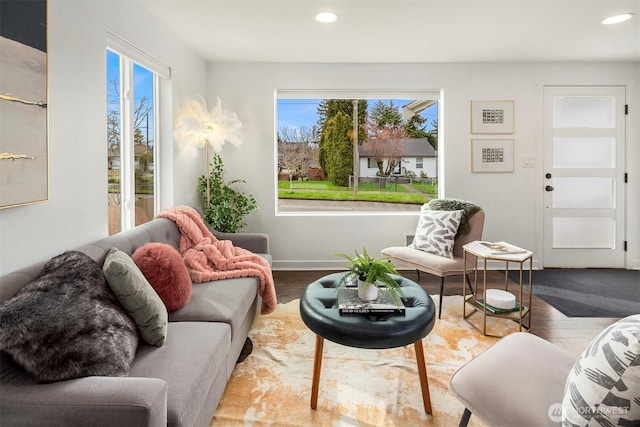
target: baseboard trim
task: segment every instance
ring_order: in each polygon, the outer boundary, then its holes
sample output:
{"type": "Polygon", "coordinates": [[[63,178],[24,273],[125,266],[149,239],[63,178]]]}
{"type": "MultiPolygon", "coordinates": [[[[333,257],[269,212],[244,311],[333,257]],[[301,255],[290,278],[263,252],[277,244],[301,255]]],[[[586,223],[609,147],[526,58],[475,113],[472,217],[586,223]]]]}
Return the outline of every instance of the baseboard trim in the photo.
{"type": "MultiPolygon", "coordinates": [[[[272,265],[272,270],[277,271],[302,271],[331,270],[338,271],[345,270],[345,261],[321,260],[317,261],[301,260],[273,260],[272,265]]],[[[505,270],[505,262],[489,260],[487,263],[487,270],[505,270]]],[[[519,264],[514,262],[509,262],[509,270],[519,270],[519,264]]],[[[405,267],[398,267],[398,271],[414,271],[414,269],[405,267]]],[[[534,259],[532,267],[535,270],[539,268],[538,261],[534,259]]],[[[526,262],[523,266],[523,270],[528,270],[530,265],[526,262]]],[[[482,263],[478,263],[479,270],[482,270],[482,263]]]]}

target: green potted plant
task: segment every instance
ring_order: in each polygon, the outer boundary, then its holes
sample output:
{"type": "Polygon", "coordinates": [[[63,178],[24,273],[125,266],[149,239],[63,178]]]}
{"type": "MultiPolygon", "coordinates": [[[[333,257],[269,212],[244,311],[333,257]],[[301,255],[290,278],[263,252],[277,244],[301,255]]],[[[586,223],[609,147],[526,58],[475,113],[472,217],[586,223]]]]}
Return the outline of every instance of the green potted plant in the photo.
{"type": "Polygon", "coordinates": [[[404,294],[399,284],[391,275],[399,275],[393,263],[389,261],[388,257],[373,258],[369,254],[364,246],[361,254],[356,250],[353,257],[343,253],[338,253],[337,255],[348,260],[347,267],[349,271],[339,281],[338,286],[341,286],[353,280],[358,280],[358,296],[364,300],[373,300],[377,298],[378,288],[383,287],[387,289],[389,294],[396,305],[400,305],[400,299],[404,294]]]}
{"type": "Polygon", "coordinates": [[[257,202],[252,194],[246,194],[231,187],[232,185],[246,182],[243,180],[234,180],[227,182],[224,181],[224,167],[221,157],[216,153],[211,164],[211,170],[208,183],[205,175],[201,176],[199,180],[199,189],[203,199],[203,211],[205,220],[215,229],[222,232],[236,232],[246,224],[244,220],[245,216],[257,208],[257,202]],[[209,187],[209,199],[207,199],[207,187],[209,187]],[[209,200],[208,207],[206,201],[209,200]]]}

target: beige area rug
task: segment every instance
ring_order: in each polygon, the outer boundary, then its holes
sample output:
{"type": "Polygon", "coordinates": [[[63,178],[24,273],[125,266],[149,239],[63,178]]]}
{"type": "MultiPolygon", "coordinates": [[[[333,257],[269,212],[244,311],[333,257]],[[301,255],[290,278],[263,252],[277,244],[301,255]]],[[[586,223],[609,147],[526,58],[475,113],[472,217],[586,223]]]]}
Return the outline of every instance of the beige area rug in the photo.
{"type": "MultiPolygon", "coordinates": [[[[303,323],[299,314],[299,300],[279,305],[274,313],[264,316],[259,316],[250,335],[254,344],[253,353],[243,362],[236,366],[210,426],[457,426],[464,407],[448,390],[448,381],[457,368],[496,342],[497,338],[484,337],[462,319],[462,296],[445,296],[442,319],[437,320],[434,329],[423,341],[433,412],[430,416],[424,412],[413,345],[399,348],[383,350],[370,350],[347,347],[325,340],[317,410],[312,410],[309,405],[310,400],[315,336],[303,323]]],[[[517,324],[509,320],[487,318],[488,332],[505,335],[517,330],[517,324]]],[[[469,426],[483,425],[472,415],[469,426]]],[[[483,320],[479,315],[475,314],[476,322],[483,320]]],[[[433,297],[437,307],[438,297],[433,297]]]]}

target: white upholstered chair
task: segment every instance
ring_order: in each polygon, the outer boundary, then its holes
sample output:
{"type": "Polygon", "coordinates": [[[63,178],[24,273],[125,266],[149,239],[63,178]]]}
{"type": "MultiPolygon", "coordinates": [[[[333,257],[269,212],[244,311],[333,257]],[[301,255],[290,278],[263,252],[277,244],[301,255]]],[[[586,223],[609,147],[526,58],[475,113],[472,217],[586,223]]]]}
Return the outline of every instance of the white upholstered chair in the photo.
{"type": "Polygon", "coordinates": [[[553,344],[527,332],[521,332],[509,335],[456,371],[450,380],[449,388],[465,407],[459,426],[466,426],[472,414],[490,426],[560,426],[558,415],[552,413],[561,409],[560,404],[563,399],[563,390],[567,377],[577,359],[553,344]]]}
{"type": "Polygon", "coordinates": [[[381,251],[382,255],[387,257],[397,265],[416,269],[420,281],[420,271],[440,277],[440,297],[438,318],[441,317],[443,295],[444,291],[445,277],[465,275],[468,287],[472,288],[467,274],[473,272],[476,265],[476,256],[467,255],[467,266],[463,266],[463,246],[468,243],[477,240],[481,240],[483,230],[485,215],[484,210],[479,210],[468,219],[469,225],[469,232],[466,234],[462,233],[456,237],[453,252],[453,258],[445,257],[426,252],[406,246],[390,247],[386,248],[381,251]]]}
{"type": "Polygon", "coordinates": [[[459,425],[466,426],[472,414],[488,426],[630,426],[640,426],[640,313],[619,320],[604,329],[589,344],[579,357],[575,357],[554,344],[527,332],[521,332],[510,334],[457,370],[449,380],[449,389],[463,404],[465,409],[459,425]]]}

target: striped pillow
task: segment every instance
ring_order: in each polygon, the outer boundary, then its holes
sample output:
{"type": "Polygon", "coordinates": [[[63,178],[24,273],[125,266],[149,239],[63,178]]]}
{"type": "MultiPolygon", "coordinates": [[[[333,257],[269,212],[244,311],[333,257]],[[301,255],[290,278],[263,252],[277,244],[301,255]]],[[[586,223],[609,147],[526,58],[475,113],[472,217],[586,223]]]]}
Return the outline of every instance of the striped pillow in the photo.
{"type": "Polygon", "coordinates": [[[415,234],[414,241],[408,246],[426,252],[449,258],[453,258],[453,249],[455,241],[455,237],[463,214],[463,210],[447,211],[431,211],[423,204],[420,217],[415,234]]]}
{"type": "Polygon", "coordinates": [[[563,426],[640,425],[640,314],[624,318],[607,328],[594,339],[576,362],[567,379],[562,407],[563,426]]]}

